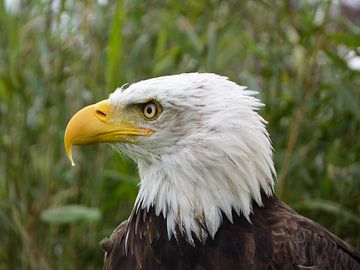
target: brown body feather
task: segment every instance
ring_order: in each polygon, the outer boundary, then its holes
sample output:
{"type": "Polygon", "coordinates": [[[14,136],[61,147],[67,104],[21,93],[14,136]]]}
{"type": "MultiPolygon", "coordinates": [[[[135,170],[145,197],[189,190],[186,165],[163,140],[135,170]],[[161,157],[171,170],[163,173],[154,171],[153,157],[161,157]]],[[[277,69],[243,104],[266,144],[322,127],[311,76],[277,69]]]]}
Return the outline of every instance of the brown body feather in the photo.
{"type": "Polygon", "coordinates": [[[178,270],[182,269],[201,270],[244,269],[248,270],[255,269],[360,269],[360,254],[353,248],[318,224],[300,215],[274,197],[270,198],[263,196],[264,207],[258,207],[255,202],[250,224],[244,217],[238,216],[235,212],[232,224],[224,217],[223,222],[214,239],[208,239],[204,244],[198,241],[193,245],[189,244],[179,231],[177,239],[168,240],[165,220],[162,215],[156,216],[153,209],[134,211],[129,220],[121,223],[108,240],[103,242],[103,247],[106,252],[104,269],[123,269],[178,270]]]}

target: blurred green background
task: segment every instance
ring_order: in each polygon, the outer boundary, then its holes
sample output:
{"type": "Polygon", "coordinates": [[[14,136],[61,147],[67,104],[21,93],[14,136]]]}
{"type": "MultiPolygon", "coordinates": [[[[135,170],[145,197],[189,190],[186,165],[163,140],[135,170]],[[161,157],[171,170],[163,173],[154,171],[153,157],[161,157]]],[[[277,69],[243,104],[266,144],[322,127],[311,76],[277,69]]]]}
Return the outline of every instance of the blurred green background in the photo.
{"type": "Polygon", "coordinates": [[[77,167],[71,167],[63,148],[63,135],[67,122],[73,114],[85,105],[104,99],[118,86],[154,76],[195,71],[217,72],[260,92],[260,97],[267,106],[260,112],[269,122],[268,128],[273,142],[278,179],[277,192],[279,197],[298,211],[322,224],[356,247],[360,248],[360,10],[357,1],[225,1],[209,0],[187,1],[96,1],[44,0],[30,1],[9,0],[0,2],[0,265],[0,269],[100,269],[104,255],[98,246],[99,241],[110,234],[115,227],[130,214],[137,191],[138,178],[136,166],[104,145],[84,147],[75,151],[77,167]]]}

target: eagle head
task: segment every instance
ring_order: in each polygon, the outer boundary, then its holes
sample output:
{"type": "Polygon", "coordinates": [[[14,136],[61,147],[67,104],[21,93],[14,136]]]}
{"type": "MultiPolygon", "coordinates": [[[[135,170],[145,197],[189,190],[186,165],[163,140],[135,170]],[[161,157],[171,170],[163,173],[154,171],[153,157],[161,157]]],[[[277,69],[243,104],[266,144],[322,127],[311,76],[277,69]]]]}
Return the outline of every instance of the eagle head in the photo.
{"type": "Polygon", "coordinates": [[[73,116],[66,129],[64,143],[69,158],[73,162],[71,151],[72,145],[79,145],[105,142],[110,143],[117,149],[134,160],[138,166],[140,178],[140,189],[133,210],[154,208],[157,215],[163,215],[166,220],[169,238],[180,232],[187,237],[189,242],[193,242],[193,234],[202,242],[209,236],[213,238],[221,223],[224,214],[231,223],[233,212],[246,217],[249,221],[253,202],[262,205],[261,193],[271,196],[273,191],[275,172],[272,159],[272,147],[265,125],[265,121],[256,111],[264,105],[255,97],[256,92],[247,89],[219,75],[206,73],[188,73],[149,79],[132,84],[125,89],[119,88],[106,100],[86,107],[73,116]]]}

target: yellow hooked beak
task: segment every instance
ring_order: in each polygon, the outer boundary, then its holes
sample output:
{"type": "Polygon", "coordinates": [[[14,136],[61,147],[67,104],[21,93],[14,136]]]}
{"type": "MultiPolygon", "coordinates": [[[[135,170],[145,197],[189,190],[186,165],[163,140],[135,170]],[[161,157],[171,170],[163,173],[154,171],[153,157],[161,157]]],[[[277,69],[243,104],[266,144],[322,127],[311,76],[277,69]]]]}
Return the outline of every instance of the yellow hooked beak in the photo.
{"type": "Polygon", "coordinates": [[[109,100],[105,100],[98,103],[85,107],[74,115],[69,122],[66,128],[64,139],[65,150],[73,166],[75,165],[73,159],[71,149],[73,145],[82,145],[99,143],[104,142],[113,142],[136,143],[136,136],[148,136],[154,133],[153,131],[146,129],[136,127],[136,123],[130,119],[129,120],[129,115],[125,114],[123,108],[118,108],[115,110],[111,106],[109,100]]]}

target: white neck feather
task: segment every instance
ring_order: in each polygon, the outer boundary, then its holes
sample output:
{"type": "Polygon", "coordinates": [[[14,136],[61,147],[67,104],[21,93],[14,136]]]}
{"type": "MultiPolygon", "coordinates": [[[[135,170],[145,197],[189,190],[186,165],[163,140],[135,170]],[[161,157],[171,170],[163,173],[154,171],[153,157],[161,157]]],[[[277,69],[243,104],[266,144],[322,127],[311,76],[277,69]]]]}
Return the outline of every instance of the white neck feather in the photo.
{"type": "MultiPolygon", "coordinates": [[[[136,202],[136,210],[140,208],[147,209],[154,207],[157,215],[162,215],[166,218],[169,240],[178,230],[186,237],[189,242],[193,243],[192,232],[203,243],[209,235],[214,237],[222,222],[222,212],[232,223],[232,210],[246,218],[251,222],[249,217],[251,213],[253,200],[260,206],[262,205],[261,196],[261,190],[270,197],[273,192],[275,171],[273,166],[271,148],[267,133],[263,133],[263,138],[250,135],[245,146],[239,139],[225,140],[220,144],[212,144],[205,141],[193,145],[193,149],[185,148],[173,154],[163,155],[160,159],[154,160],[150,163],[137,160],[141,179],[140,188],[136,202]]],[[[211,138],[216,141],[216,137],[211,138]]]]}

